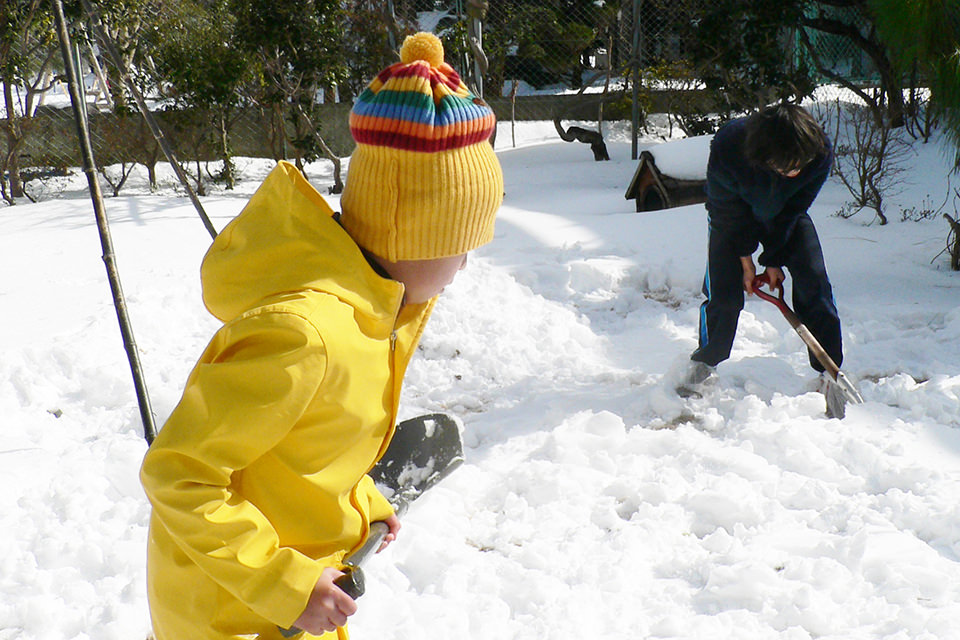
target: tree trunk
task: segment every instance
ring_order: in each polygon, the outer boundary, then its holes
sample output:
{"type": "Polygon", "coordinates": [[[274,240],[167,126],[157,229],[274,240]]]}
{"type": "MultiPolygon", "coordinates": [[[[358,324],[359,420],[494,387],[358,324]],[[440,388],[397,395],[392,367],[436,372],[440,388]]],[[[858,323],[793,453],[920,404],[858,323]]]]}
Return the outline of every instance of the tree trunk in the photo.
{"type": "Polygon", "coordinates": [[[122,73],[113,65],[108,65],[107,75],[108,77],[108,85],[111,96],[111,101],[114,106],[114,110],[121,113],[128,109],[129,105],[126,98],[124,79],[122,73]]]}
{"type": "MultiPolygon", "coordinates": [[[[803,19],[802,26],[825,33],[843,37],[858,49],[868,56],[880,75],[881,87],[886,99],[877,100],[884,104],[886,118],[892,127],[902,126],[905,122],[905,105],[903,97],[903,85],[892,61],[887,47],[878,39],[872,29],[866,36],[862,33],[857,25],[820,15],[816,17],[803,19]]],[[[801,38],[819,70],[832,79],[839,80],[836,74],[827,71],[816,48],[812,46],[802,27],[800,31],[801,38]]],[[[832,6],[848,6],[865,9],[867,3],[862,0],[853,0],[848,4],[841,5],[828,3],[832,6]]],[[[841,81],[847,87],[855,90],[869,105],[872,101],[868,99],[850,83],[841,81]]]]}
{"type": "Polygon", "coordinates": [[[569,127],[565,132],[559,118],[554,118],[555,127],[562,140],[569,142],[576,141],[589,144],[594,155],[595,161],[605,161],[610,160],[603,137],[599,132],[590,130],[576,126],[569,127]]]}
{"type": "Polygon", "coordinates": [[[218,118],[221,159],[223,163],[223,168],[222,177],[225,183],[226,189],[233,190],[235,186],[235,179],[231,154],[229,148],[229,136],[227,128],[225,109],[218,109],[218,118]]]}
{"type": "Polygon", "coordinates": [[[947,249],[951,257],[951,269],[955,271],[960,271],[960,216],[956,220],[946,213],[944,217],[950,225],[952,236],[952,243],[948,243],[947,249]]]}
{"type": "Polygon", "coordinates": [[[333,164],[333,172],[334,184],[330,189],[330,194],[338,194],[342,193],[344,186],[341,177],[341,172],[342,166],[340,158],[330,149],[320,134],[312,119],[303,109],[302,107],[298,106],[299,112],[324,154],[333,164]]]}
{"type": "Polygon", "coordinates": [[[4,103],[7,116],[6,122],[7,144],[8,151],[4,163],[4,167],[9,176],[9,201],[12,205],[17,198],[24,198],[23,186],[20,172],[19,153],[23,143],[23,136],[12,91],[12,82],[8,79],[4,79],[3,84],[4,103]]]}

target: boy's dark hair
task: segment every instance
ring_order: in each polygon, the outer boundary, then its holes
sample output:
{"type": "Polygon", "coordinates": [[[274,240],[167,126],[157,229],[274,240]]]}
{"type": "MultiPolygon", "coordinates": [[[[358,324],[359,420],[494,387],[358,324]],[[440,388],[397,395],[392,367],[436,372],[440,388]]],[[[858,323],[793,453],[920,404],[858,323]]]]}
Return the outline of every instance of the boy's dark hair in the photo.
{"type": "Polygon", "coordinates": [[[747,159],[753,165],[786,172],[802,168],[819,156],[827,153],[829,144],[826,135],[815,119],[801,106],[787,102],[766,107],[749,117],[746,124],[746,134],[744,146],[744,152],[747,159]]]}

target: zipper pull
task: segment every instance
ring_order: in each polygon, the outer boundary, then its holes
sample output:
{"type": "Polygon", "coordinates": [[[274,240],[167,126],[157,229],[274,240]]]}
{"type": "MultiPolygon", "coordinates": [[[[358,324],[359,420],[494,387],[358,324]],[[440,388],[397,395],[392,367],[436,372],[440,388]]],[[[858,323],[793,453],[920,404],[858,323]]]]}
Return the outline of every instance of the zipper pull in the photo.
{"type": "Polygon", "coordinates": [[[397,339],[397,334],[396,330],[391,331],[390,340],[390,348],[391,352],[395,352],[395,350],[397,339]]]}

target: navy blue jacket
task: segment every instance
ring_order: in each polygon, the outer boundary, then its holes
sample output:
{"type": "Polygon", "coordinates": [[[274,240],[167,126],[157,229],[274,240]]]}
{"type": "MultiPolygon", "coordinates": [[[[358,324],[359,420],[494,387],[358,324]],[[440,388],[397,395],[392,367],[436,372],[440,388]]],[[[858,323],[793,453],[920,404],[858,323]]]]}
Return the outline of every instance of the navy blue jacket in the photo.
{"type": "Polygon", "coordinates": [[[732,244],[739,256],[751,256],[761,243],[764,251],[757,260],[764,266],[783,266],[785,259],[782,253],[797,219],[806,213],[829,175],[833,159],[832,149],[822,156],[817,157],[795,177],[787,178],[769,169],[751,165],[743,153],[746,117],[727,122],[715,135],[712,141],[707,170],[707,203],[711,234],[721,234],[724,239],[732,244]]]}

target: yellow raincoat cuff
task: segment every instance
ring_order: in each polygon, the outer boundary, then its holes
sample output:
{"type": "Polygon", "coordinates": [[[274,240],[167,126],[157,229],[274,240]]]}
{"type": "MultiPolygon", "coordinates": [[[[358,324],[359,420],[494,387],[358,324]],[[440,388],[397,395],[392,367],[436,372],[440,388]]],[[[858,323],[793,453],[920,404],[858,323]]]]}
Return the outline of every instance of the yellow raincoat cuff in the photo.
{"type": "Polygon", "coordinates": [[[380,492],[376,487],[372,479],[369,475],[365,475],[361,480],[358,486],[358,494],[361,500],[366,499],[369,505],[369,516],[371,522],[384,520],[394,513],[394,508],[380,492]]]}

